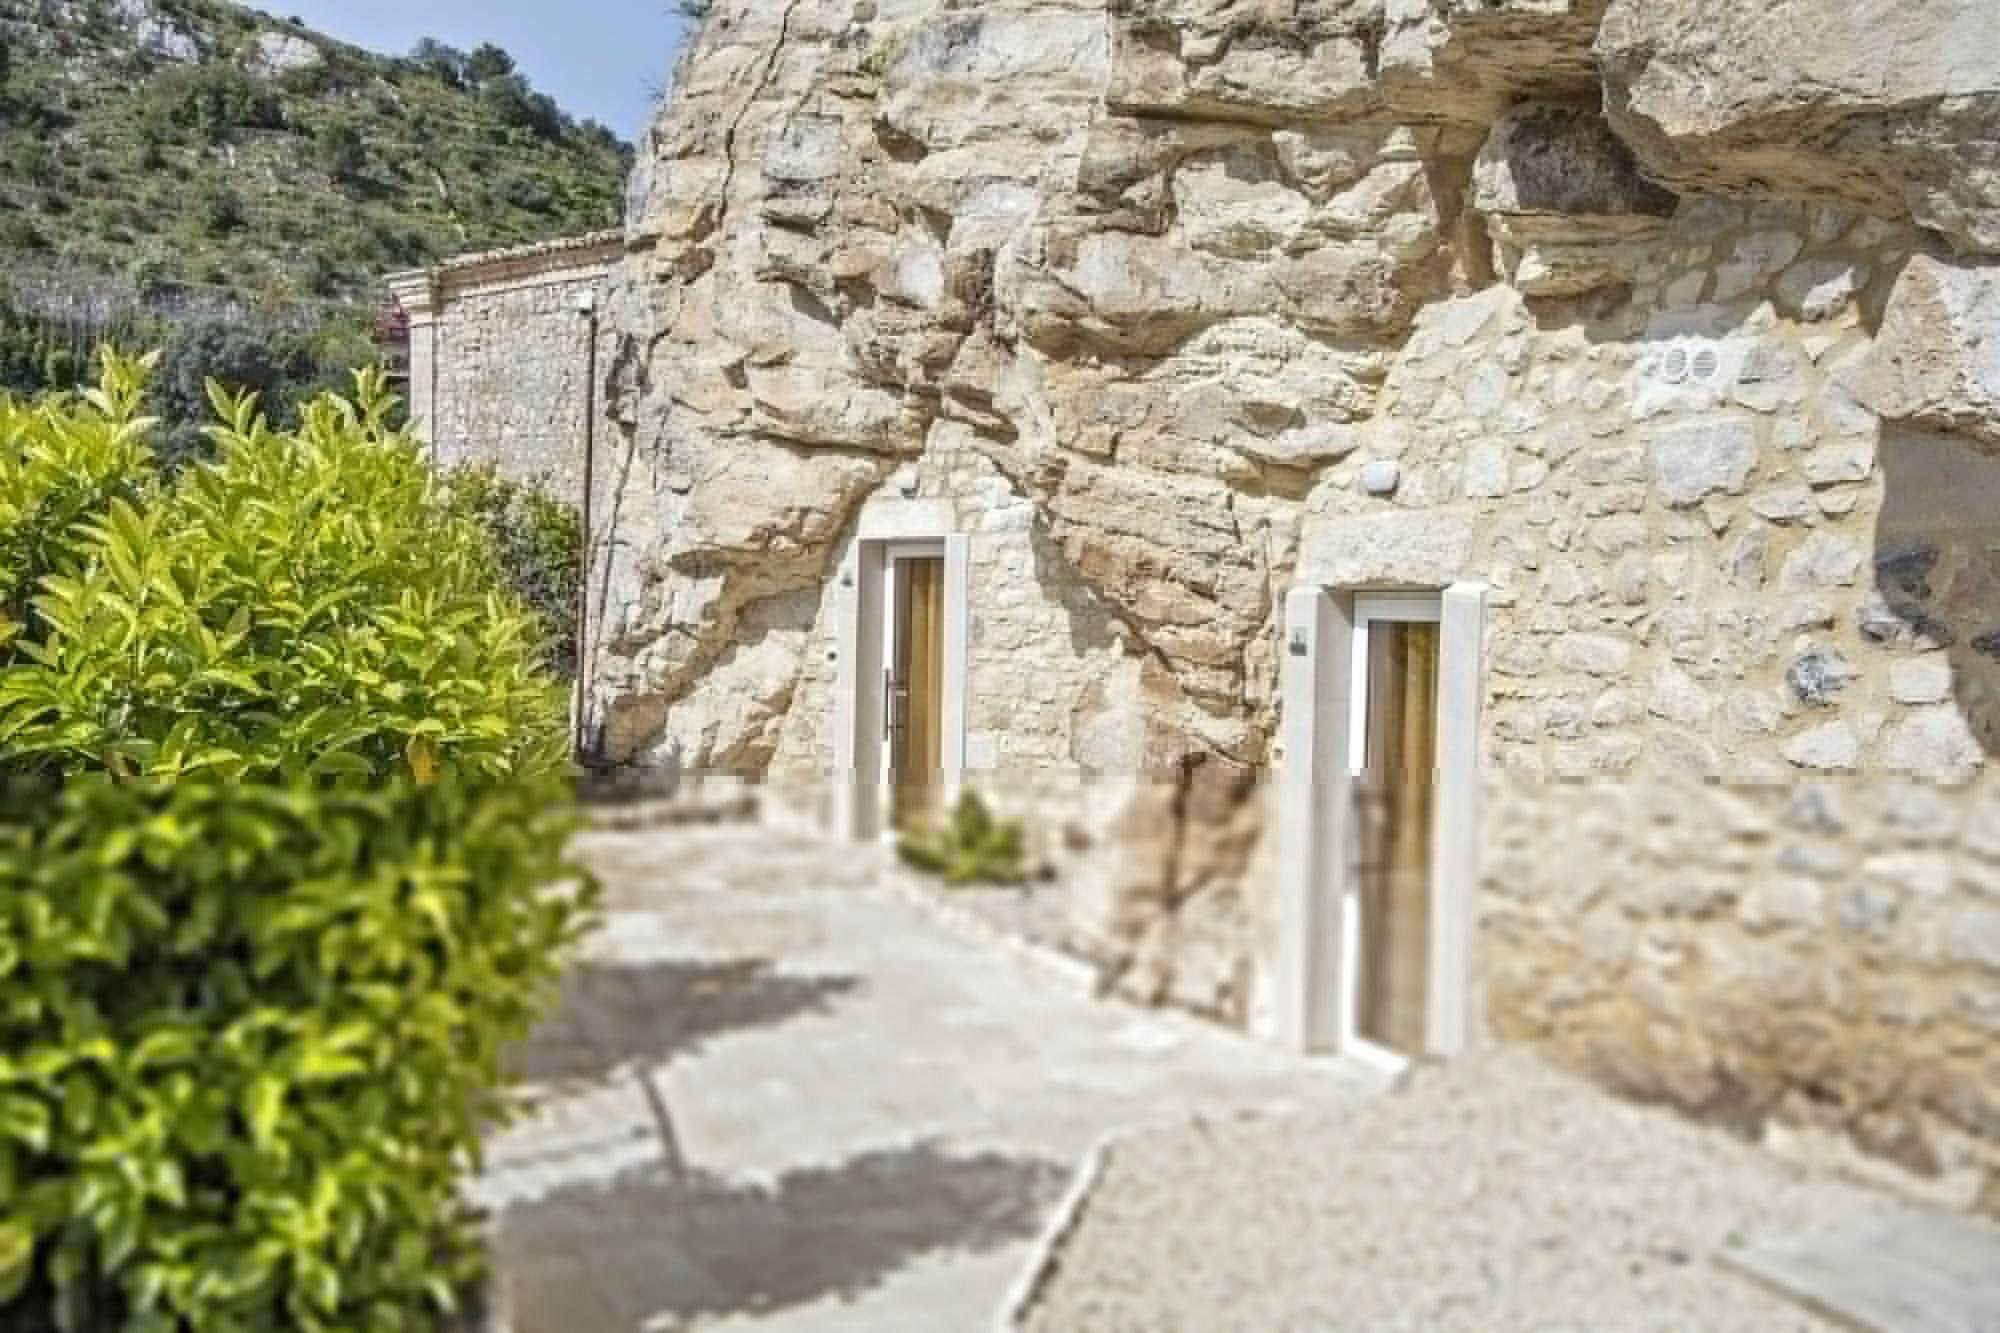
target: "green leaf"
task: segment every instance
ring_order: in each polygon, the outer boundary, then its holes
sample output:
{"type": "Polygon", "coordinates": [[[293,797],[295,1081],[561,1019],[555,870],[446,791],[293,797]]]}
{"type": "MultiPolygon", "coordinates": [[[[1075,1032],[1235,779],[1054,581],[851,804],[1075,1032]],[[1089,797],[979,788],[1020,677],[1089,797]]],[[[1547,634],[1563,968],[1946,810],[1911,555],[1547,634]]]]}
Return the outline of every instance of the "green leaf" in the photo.
{"type": "Polygon", "coordinates": [[[157,1029],[149,1033],[139,1041],[128,1057],[128,1066],[135,1071],[142,1071],[153,1067],[185,1063],[194,1057],[199,1047],[199,1037],[195,1029],[184,1025],[157,1029]]]}
{"type": "Polygon", "coordinates": [[[338,750],[318,755],[308,767],[308,772],[317,776],[350,775],[367,776],[374,774],[374,767],[367,759],[350,751],[338,750]]]}
{"type": "Polygon", "coordinates": [[[284,1081],[274,1074],[265,1073],[253,1078],[246,1100],[245,1115],[255,1145],[261,1149],[269,1148],[274,1140],[277,1126],[283,1112],[286,1089],[284,1081]]]}
{"type": "Polygon", "coordinates": [[[319,1310],[331,1314],[338,1308],[341,1286],[337,1272],[332,1266],[314,1261],[304,1261],[299,1266],[299,1277],[309,1299],[319,1310]]]}
{"type": "Polygon", "coordinates": [[[0,1215],[0,1307],[4,1307],[21,1294],[32,1275],[35,1242],[33,1230],[24,1221],[0,1215]]]}
{"type": "Polygon", "coordinates": [[[50,1141],[52,1117],[46,1103],[26,1094],[0,1094],[0,1134],[38,1153],[47,1151],[50,1141]]]}
{"type": "Polygon", "coordinates": [[[355,1056],[339,1052],[322,1045],[313,1045],[304,1049],[293,1070],[293,1078],[302,1083],[323,1082],[366,1072],[366,1064],[355,1056]]]}

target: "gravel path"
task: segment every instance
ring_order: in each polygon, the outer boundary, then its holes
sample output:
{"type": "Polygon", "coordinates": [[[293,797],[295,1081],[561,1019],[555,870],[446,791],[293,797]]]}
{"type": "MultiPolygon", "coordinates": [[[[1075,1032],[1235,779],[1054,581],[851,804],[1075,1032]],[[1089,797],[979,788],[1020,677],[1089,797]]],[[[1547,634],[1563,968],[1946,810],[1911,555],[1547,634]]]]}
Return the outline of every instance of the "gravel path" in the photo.
{"type": "Polygon", "coordinates": [[[1835,1328],[1713,1262],[1716,1251],[1771,1228],[1790,1230],[1835,1210],[1867,1206],[1878,1195],[1797,1171],[1743,1143],[1660,1112],[1619,1102],[1514,1048],[1418,1071],[1399,1092],[1344,1111],[1199,1122],[1117,1144],[1024,1323],[1029,1333],[1392,1333],[1687,1330],[1691,1333],[1801,1333],[1835,1328]]]}

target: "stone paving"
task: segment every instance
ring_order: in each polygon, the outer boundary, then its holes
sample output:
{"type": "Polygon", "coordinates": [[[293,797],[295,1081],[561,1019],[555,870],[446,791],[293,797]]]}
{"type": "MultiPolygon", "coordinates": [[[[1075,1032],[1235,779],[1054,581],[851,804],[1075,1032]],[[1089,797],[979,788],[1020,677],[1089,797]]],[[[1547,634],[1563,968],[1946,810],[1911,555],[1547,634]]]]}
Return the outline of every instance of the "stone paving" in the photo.
{"type": "Polygon", "coordinates": [[[946,1333],[989,1328],[1076,1166],[1103,1132],[1236,1108],[1329,1106],[1368,1095],[1380,1082],[1348,1067],[1294,1059],[1194,1020],[1089,1001],[1055,986],[998,950],[949,931],[882,888],[881,854],[756,825],[588,835],[584,852],[606,879],[610,922],[569,984],[562,1011],[514,1057],[538,1103],[535,1115],[496,1140],[475,1197],[492,1211],[512,1333],[737,1333],[946,1333]]]}

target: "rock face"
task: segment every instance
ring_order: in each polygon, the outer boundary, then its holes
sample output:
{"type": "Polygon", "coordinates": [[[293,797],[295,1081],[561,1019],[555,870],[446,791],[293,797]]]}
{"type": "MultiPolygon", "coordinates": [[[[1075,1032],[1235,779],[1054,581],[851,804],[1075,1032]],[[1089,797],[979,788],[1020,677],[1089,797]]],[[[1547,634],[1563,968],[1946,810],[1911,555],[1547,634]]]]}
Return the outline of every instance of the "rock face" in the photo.
{"type": "Polygon", "coordinates": [[[1614,125],[1658,178],[1679,190],[1774,191],[1856,205],[1889,217],[1906,213],[1965,253],[2000,252],[2000,27],[1987,0],[1774,0],[1770,4],[1711,3],[1707,0],[1615,0],[1597,40],[1607,108],[1614,125]]]}
{"type": "Polygon", "coordinates": [[[1860,389],[1869,407],[1885,419],[1964,433],[2000,448],[2000,264],[1973,265],[1921,254],[1912,259],[1893,290],[1860,389]]]}
{"type": "Polygon", "coordinates": [[[1286,590],[1483,586],[1481,908],[1474,986],[1485,1030],[1540,1041],[1622,1085],[1733,1114],[1821,1114],[1936,1171],[2000,1160],[1988,954],[1947,933],[1992,888],[2000,804],[1982,793],[2000,686],[2000,593],[1987,552],[1996,457],[1996,54],[1983,0],[1703,0],[1073,0],[960,8],[926,0],[717,0],[640,155],[625,264],[606,311],[617,491],[592,574],[606,607],[592,710],[608,757],[820,788],[849,781],[861,546],[891,537],[950,538],[965,581],[964,777],[1026,818],[1116,986],[1253,1025],[1265,1023],[1278,953],[1272,775],[1310,762],[1277,751],[1286,590]],[[1934,817],[1883,785],[1789,812],[1786,783],[1851,772],[1945,782],[1934,817]]]}

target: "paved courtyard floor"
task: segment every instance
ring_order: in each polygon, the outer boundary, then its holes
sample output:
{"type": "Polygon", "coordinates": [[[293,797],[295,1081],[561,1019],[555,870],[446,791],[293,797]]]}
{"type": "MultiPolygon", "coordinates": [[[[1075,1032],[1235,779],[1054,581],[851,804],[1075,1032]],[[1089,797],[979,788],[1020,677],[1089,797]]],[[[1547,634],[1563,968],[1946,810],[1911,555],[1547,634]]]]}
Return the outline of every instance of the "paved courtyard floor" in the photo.
{"type": "Polygon", "coordinates": [[[1293,1059],[1200,1022],[1078,998],[1002,952],[940,927],[916,907],[881,889],[878,854],[756,825],[587,835],[584,852],[606,880],[611,921],[570,983],[561,1013],[516,1055],[540,1109],[496,1142],[477,1197],[494,1211],[514,1333],[619,1333],[675,1330],[840,1333],[949,1333],[988,1329],[1082,1157],[1103,1132],[1249,1107],[1334,1108],[1380,1089],[1377,1080],[1345,1067],[1293,1059]]]}

